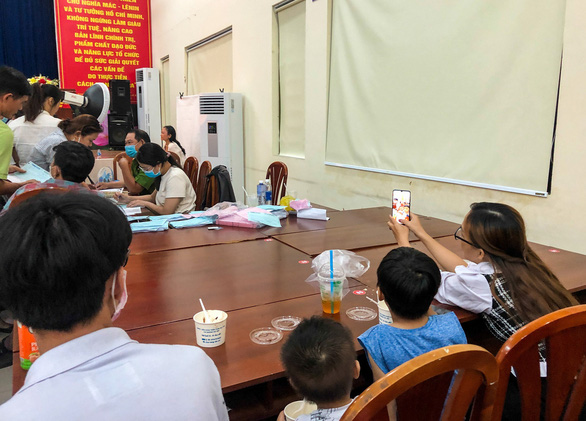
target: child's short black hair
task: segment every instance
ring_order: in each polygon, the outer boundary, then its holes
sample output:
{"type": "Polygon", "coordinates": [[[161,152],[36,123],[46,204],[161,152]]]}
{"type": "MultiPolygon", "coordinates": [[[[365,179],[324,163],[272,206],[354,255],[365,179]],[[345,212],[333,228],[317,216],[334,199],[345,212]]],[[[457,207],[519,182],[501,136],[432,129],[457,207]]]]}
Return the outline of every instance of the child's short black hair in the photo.
{"type": "Polygon", "coordinates": [[[16,99],[26,95],[30,95],[31,91],[30,85],[23,73],[9,66],[0,66],[0,95],[9,94],[7,93],[13,94],[16,99]]]}
{"type": "Polygon", "coordinates": [[[292,333],[281,349],[281,359],[293,387],[305,398],[318,404],[333,402],[350,396],[354,374],[356,354],[352,335],[348,328],[333,320],[313,315],[310,319],[304,319],[292,333]]]}
{"type": "Polygon", "coordinates": [[[83,182],[88,176],[93,168],[95,161],[92,151],[85,145],[76,142],[66,141],[57,145],[52,149],[55,151],[54,160],[54,164],[60,168],[63,179],[69,181],[79,183],[83,182]]]}
{"type": "Polygon", "coordinates": [[[411,247],[400,247],[389,252],[383,259],[377,270],[377,285],[384,296],[385,301],[391,311],[397,315],[406,319],[416,319],[426,314],[441,283],[441,276],[439,268],[429,256],[411,247]]]}

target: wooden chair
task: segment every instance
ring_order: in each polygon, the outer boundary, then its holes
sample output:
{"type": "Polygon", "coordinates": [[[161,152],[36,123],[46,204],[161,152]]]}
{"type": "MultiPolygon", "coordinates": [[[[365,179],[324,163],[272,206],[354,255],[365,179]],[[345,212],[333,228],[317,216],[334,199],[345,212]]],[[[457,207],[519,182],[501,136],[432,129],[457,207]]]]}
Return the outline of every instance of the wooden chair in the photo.
{"type": "Polygon", "coordinates": [[[484,349],[475,345],[454,345],[435,350],[415,358],[394,369],[373,384],[354,400],[342,417],[340,421],[388,420],[387,405],[395,399],[397,404],[397,419],[402,421],[409,420],[463,420],[472,402],[474,402],[470,420],[490,420],[498,376],[498,369],[494,356],[484,349]]]}
{"type": "MultiPolygon", "coordinates": [[[[192,180],[192,184],[193,184],[193,180],[192,179],[194,170],[195,172],[195,178],[197,183],[197,173],[199,168],[197,167],[199,166],[197,158],[191,156],[187,158],[186,158],[185,162],[183,166],[184,171],[190,180],[192,180]]],[[[195,186],[194,184],[194,188],[195,190],[195,186]]]]}
{"type": "Polygon", "coordinates": [[[114,157],[113,162],[113,170],[114,180],[118,180],[118,177],[117,173],[118,165],[119,160],[123,157],[127,159],[128,163],[129,169],[131,168],[131,164],[133,160],[133,158],[129,157],[125,152],[121,152],[114,157]]]}
{"type": "Polygon", "coordinates": [[[179,156],[175,153],[170,151],[168,151],[168,153],[180,167],[181,164],[181,160],[179,156]]]}
{"type": "Polygon", "coordinates": [[[205,190],[205,207],[208,208],[216,205],[219,201],[220,194],[219,196],[218,179],[213,175],[208,176],[208,182],[207,186],[205,190]]]}
{"type": "Polygon", "coordinates": [[[267,172],[265,178],[270,180],[272,191],[272,205],[278,205],[281,199],[286,193],[286,185],[288,177],[288,169],[286,164],[279,161],[275,161],[268,167],[267,172]]]}
{"type": "Polygon", "coordinates": [[[29,199],[41,193],[48,194],[63,194],[69,191],[67,188],[61,187],[47,187],[26,191],[20,194],[13,199],[8,208],[12,208],[29,199]]]}
{"type": "Polygon", "coordinates": [[[206,160],[207,161],[203,161],[199,170],[197,181],[196,194],[196,210],[202,210],[201,206],[204,200],[204,194],[206,182],[206,176],[208,175],[212,168],[211,162],[206,160]]]}
{"type": "Polygon", "coordinates": [[[540,420],[540,412],[544,411],[546,421],[561,420],[578,420],[586,400],[586,304],[558,310],[529,323],[512,335],[502,346],[496,357],[499,367],[499,378],[492,420],[501,420],[512,366],[515,370],[520,395],[522,420],[540,420]],[[544,343],[547,362],[547,374],[545,400],[545,408],[541,408],[542,394],[538,350],[539,343],[544,343]]]}

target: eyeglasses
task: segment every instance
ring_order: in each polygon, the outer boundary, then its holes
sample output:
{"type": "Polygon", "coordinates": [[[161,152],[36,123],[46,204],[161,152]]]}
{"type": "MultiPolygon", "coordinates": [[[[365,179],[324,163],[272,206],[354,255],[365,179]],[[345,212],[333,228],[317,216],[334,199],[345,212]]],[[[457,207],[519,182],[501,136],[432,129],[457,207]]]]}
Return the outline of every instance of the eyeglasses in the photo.
{"type": "Polygon", "coordinates": [[[467,240],[461,236],[462,232],[462,226],[460,226],[456,231],[454,234],[454,239],[462,241],[476,248],[480,248],[468,240],[467,240]]]}

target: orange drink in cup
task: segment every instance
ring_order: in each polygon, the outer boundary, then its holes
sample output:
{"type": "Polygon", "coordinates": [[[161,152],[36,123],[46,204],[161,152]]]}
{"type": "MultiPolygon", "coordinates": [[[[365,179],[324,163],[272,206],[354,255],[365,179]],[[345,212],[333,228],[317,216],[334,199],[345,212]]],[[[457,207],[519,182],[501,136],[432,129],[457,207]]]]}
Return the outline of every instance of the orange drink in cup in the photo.
{"type": "Polygon", "coordinates": [[[340,312],[341,302],[342,301],[345,275],[343,269],[334,267],[333,271],[330,271],[329,264],[325,264],[320,269],[318,273],[318,279],[320,286],[320,290],[323,312],[329,314],[336,314],[340,312]]]}

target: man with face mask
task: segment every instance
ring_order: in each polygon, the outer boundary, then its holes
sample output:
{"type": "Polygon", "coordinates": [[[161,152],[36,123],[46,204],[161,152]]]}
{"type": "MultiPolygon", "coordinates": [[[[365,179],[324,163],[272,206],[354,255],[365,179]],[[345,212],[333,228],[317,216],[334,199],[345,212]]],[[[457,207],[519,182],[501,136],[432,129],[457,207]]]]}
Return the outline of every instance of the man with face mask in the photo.
{"type": "Polygon", "coordinates": [[[118,162],[122,175],[122,180],[95,184],[98,190],[117,188],[126,188],[131,195],[142,195],[151,194],[155,189],[154,179],[147,176],[139,167],[138,162],[134,159],[137,155],[139,149],[144,145],[151,142],[149,135],[144,131],[140,129],[133,129],[127,133],[125,140],[125,152],[127,156],[133,159],[130,165],[128,160],[124,155],[118,162]]]}
{"type": "Polygon", "coordinates": [[[180,345],[141,344],[131,340],[124,330],[114,327],[111,321],[119,315],[132,291],[127,294],[125,265],[128,258],[132,234],[125,216],[114,204],[98,196],[70,192],[63,194],[40,194],[23,202],[0,217],[0,236],[4,244],[0,251],[0,283],[1,299],[14,316],[33,331],[41,354],[28,371],[23,387],[8,401],[0,407],[0,419],[89,420],[229,420],[221,391],[219,374],[212,361],[199,347],[180,345]]]}
{"type": "Polygon", "coordinates": [[[52,188],[66,188],[70,190],[79,190],[90,191],[84,181],[88,176],[94,165],[95,159],[91,150],[86,146],[80,143],[72,142],[62,142],[53,148],[55,153],[53,162],[50,167],[50,171],[52,178],[43,183],[29,184],[22,187],[13,194],[4,206],[4,210],[8,209],[15,198],[25,192],[33,190],[52,188]]]}

